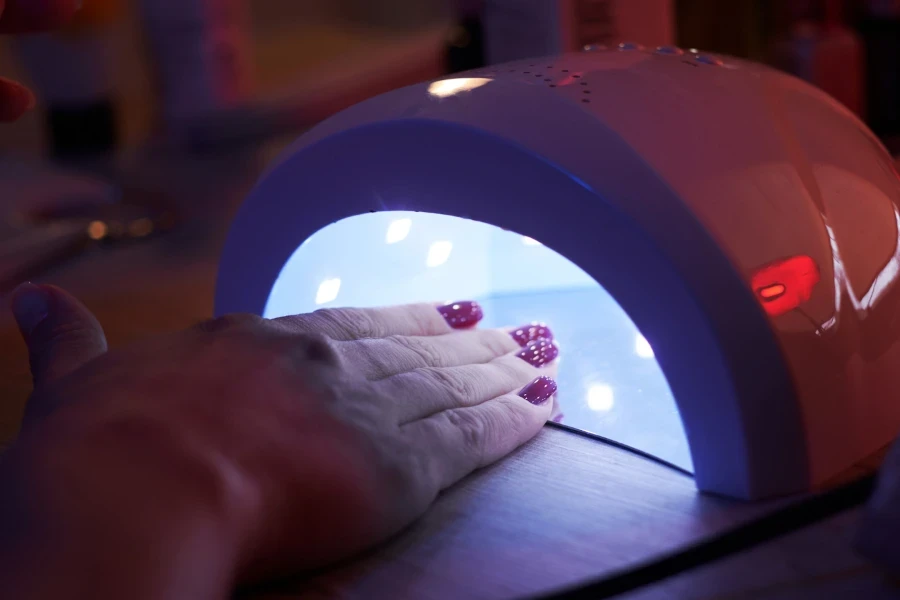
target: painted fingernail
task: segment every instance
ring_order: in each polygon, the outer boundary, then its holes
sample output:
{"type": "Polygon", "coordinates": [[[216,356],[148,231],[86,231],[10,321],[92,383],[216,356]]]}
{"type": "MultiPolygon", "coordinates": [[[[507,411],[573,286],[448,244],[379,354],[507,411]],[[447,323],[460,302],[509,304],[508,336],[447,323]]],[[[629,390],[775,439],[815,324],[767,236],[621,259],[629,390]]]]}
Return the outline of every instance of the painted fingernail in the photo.
{"type": "Polygon", "coordinates": [[[23,334],[29,335],[48,316],[50,299],[46,291],[39,286],[29,283],[24,283],[17,287],[11,295],[11,309],[18,325],[23,334]]]}
{"type": "Polygon", "coordinates": [[[557,383],[552,379],[545,376],[540,376],[519,392],[519,396],[531,403],[535,405],[541,405],[551,398],[557,390],[557,383]]]}
{"type": "Polygon", "coordinates": [[[535,367],[541,367],[553,361],[559,354],[559,349],[553,341],[540,339],[529,343],[515,355],[535,367]]]}
{"type": "Polygon", "coordinates": [[[552,331],[543,323],[533,322],[533,323],[516,328],[510,334],[513,338],[520,346],[524,347],[530,342],[540,339],[552,340],[553,336],[552,331]]]}
{"type": "Polygon", "coordinates": [[[462,301],[438,307],[438,310],[452,328],[457,329],[464,329],[473,326],[483,319],[484,314],[482,308],[477,302],[471,301],[462,301]]]}

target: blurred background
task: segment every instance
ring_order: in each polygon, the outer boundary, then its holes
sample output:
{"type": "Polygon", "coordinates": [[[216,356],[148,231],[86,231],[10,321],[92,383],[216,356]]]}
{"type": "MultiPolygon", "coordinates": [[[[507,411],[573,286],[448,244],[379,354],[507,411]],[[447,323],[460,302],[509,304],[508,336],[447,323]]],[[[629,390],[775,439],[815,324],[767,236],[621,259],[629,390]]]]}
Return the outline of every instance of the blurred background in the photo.
{"type": "Polygon", "coordinates": [[[300,129],[347,105],[388,89],[491,62],[577,49],[590,43],[613,44],[625,40],[651,45],[669,43],[769,62],[823,87],[865,118],[872,128],[889,141],[900,132],[900,0],[414,0],[159,0],[87,0],[78,21],[59,34],[0,41],[0,72],[34,85],[42,99],[39,109],[15,125],[4,126],[0,138],[0,155],[35,157],[101,153],[137,147],[166,137],[183,145],[215,145],[292,126],[300,129]]]}

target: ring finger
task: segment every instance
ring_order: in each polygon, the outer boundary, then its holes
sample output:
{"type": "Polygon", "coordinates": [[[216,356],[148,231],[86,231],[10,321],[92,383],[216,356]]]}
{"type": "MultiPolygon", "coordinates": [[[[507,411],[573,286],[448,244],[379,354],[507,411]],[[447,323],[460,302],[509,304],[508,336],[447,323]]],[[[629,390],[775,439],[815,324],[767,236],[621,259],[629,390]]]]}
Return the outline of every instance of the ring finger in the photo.
{"type": "Polygon", "coordinates": [[[379,380],[395,375],[421,368],[432,367],[438,368],[487,363],[492,360],[520,349],[537,340],[539,335],[552,339],[546,327],[529,338],[526,326],[512,329],[489,329],[464,331],[435,336],[391,336],[383,338],[365,339],[337,343],[337,350],[344,360],[360,371],[370,380],[379,380]]]}
{"type": "Polygon", "coordinates": [[[424,367],[392,376],[378,383],[389,397],[397,398],[394,409],[399,423],[403,424],[430,416],[446,410],[477,405],[520,389],[539,376],[553,374],[553,362],[559,354],[554,342],[539,340],[514,353],[505,355],[486,363],[442,368],[424,367]],[[414,402],[405,401],[409,398],[415,398],[414,402]]]}

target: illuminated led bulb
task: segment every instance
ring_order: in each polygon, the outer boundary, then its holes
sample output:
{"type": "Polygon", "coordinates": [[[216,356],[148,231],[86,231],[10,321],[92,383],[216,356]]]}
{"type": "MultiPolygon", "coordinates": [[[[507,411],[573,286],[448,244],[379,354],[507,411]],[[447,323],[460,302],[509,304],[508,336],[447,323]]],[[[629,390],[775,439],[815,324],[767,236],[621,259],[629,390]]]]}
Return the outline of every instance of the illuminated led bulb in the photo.
{"type": "Polygon", "coordinates": [[[392,221],[387,230],[385,240],[386,244],[392,244],[397,243],[405,239],[410,232],[412,220],[408,218],[392,221]]]}
{"type": "Polygon", "coordinates": [[[448,241],[437,241],[430,246],[426,260],[426,265],[429,267],[436,267],[446,263],[450,256],[453,246],[452,242],[448,241]]]}
{"type": "Polygon", "coordinates": [[[654,352],[649,343],[643,335],[637,333],[635,341],[635,353],[642,358],[654,358],[654,352]]]}
{"type": "Polygon", "coordinates": [[[599,412],[608,412],[614,407],[614,394],[612,389],[609,385],[603,384],[594,384],[589,387],[587,393],[587,404],[590,409],[599,412]]]}
{"type": "Polygon", "coordinates": [[[542,245],[541,243],[534,239],[526,236],[522,236],[521,240],[524,245],[529,246],[538,246],[542,245]]]}
{"type": "Polygon", "coordinates": [[[338,278],[324,280],[320,285],[316,294],[315,303],[318,305],[324,304],[332,301],[336,299],[340,290],[341,280],[338,278]]]}

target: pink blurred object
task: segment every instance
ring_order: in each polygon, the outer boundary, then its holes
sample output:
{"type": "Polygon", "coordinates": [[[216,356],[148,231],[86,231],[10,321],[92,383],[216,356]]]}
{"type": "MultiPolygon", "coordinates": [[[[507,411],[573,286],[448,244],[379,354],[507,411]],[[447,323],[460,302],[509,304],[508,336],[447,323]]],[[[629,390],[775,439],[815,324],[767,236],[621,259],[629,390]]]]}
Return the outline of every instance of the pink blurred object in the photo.
{"type": "Polygon", "coordinates": [[[548,2],[544,0],[485,0],[484,17],[485,40],[488,60],[490,64],[580,50],[589,45],[614,45],[624,42],[638,43],[649,47],[668,46],[674,43],[675,33],[674,4],[673,0],[563,0],[548,2]]]}
{"type": "Polygon", "coordinates": [[[140,9],[155,64],[162,106],[162,115],[169,132],[177,137],[187,135],[194,123],[207,120],[225,112],[245,107],[254,100],[254,85],[251,42],[249,36],[249,11],[245,0],[140,0],[140,9]]]}
{"type": "Polygon", "coordinates": [[[820,23],[810,18],[813,6],[804,0],[793,5],[794,16],[797,20],[788,40],[776,44],[774,60],[776,66],[818,87],[839,101],[860,117],[865,117],[864,47],[861,40],[857,34],[844,24],[839,0],[825,0],[824,5],[824,16],[820,23]]]}

